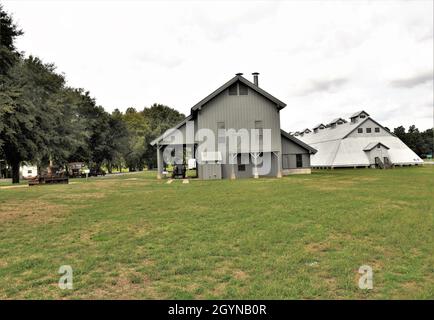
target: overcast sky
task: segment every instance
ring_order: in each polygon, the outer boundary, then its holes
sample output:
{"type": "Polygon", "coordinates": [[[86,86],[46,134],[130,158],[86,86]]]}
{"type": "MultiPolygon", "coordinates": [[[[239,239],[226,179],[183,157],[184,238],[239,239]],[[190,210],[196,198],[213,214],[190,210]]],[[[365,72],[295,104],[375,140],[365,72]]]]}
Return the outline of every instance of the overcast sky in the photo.
{"type": "Polygon", "coordinates": [[[262,2],[244,1],[237,3],[226,1],[215,2],[83,1],[1,1],[26,33],[17,42],[18,49],[37,56],[47,62],[52,62],[66,75],[69,85],[87,89],[108,112],[117,107],[122,110],[132,106],[141,109],[155,102],[166,104],[188,115],[193,105],[239,72],[243,72],[246,78],[252,79],[251,72],[260,72],[259,83],[261,87],[288,105],[281,113],[281,127],[290,132],[331,120],[339,116],[346,117],[362,108],[382,124],[393,128],[401,124],[408,126],[415,123],[421,130],[433,127],[433,1],[424,1],[378,1],[374,2],[346,1],[262,2]]]}

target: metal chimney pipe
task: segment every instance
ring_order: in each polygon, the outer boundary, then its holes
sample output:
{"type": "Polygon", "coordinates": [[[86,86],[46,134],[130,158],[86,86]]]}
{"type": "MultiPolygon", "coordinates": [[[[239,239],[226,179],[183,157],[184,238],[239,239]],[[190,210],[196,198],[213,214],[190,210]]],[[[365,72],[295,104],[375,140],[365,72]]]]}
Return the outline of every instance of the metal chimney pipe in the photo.
{"type": "Polygon", "coordinates": [[[254,79],[254,83],[256,86],[260,86],[258,84],[258,77],[259,73],[257,72],[253,72],[255,73],[252,73],[254,79]]]}

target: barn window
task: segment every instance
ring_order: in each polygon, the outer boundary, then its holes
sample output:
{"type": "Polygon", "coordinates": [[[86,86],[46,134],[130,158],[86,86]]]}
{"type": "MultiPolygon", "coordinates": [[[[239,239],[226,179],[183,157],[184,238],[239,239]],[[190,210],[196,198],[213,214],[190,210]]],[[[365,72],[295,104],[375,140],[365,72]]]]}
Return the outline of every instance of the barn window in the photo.
{"type": "Polygon", "coordinates": [[[380,132],[380,128],[378,127],[376,127],[375,130],[375,132],[378,132],[376,133],[380,132]]]}
{"type": "Polygon", "coordinates": [[[363,128],[358,128],[358,133],[363,133],[363,128]]]}
{"type": "Polygon", "coordinates": [[[352,117],[354,118],[351,118],[351,123],[356,123],[356,117],[352,117]]]}
{"type": "Polygon", "coordinates": [[[371,128],[366,128],[366,133],[371,133],[371,128]]]}
{"type": "Polygon", "coordinates": [[[360,118],[365,118],[367,116],[363,114],[362,115],[361,113],[360,118]]]}
{"type": "Polygon", "coordinates": [[[28,174],[32,174],[32,170],[28,170],[28,174]]]}
{"type": "Polygon", "coordinates": [[[234,84],[229,87],[229,95],[236,95],[238,94],[237,89],[237,83],[234,84]]]}
{"type": "Polygon", "coordinates": [[[239,95],[247,95],[248,93],[248,89],[246,85],[240,82],[239,85],[239,95]]]}
{"type": "Polygon", "coordinates": [[[302,158],[302,154],[296,154],[296,166],[297,168],[301,168],[303,165],[302,158]]]}
{"type": "Polygon", "coordinates": [[[377,148],[380,148],[381,147],[379,143],[377,146],[377,148]]]}

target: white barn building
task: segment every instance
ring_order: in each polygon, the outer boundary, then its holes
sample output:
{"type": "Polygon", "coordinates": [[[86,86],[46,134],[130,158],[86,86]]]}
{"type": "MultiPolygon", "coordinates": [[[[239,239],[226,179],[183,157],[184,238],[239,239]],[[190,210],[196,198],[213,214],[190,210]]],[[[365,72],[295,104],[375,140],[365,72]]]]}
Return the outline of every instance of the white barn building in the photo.
{"type": "Polygon", "coordinates": [[[423,160],[418,156],[405,144],[391,132],[370,117],[368,113],[364,111],[358,111],[350,117],[350,121],[340,118],[335,119],[326,125],[322,124],[316,125],[312,131],[306,129],[300,132],[294,134],[299,139],[317,150],[317,153],[311,156],[311,167],[326,167],[330,168],[341,167],[386,167],[392,165],[414,165],[423,164],[423,160]]]}

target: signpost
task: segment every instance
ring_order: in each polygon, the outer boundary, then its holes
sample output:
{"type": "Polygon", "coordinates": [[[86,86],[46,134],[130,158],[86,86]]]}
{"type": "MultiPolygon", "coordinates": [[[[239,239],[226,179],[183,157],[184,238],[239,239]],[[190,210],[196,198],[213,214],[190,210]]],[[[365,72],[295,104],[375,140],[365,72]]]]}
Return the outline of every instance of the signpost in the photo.
{"type": "Polygon", "coordinates": [[[84,169],[83,171],[86,175],[86,180],[88,180],[88,176],[90,172],[90,169],[84,169]]]}

